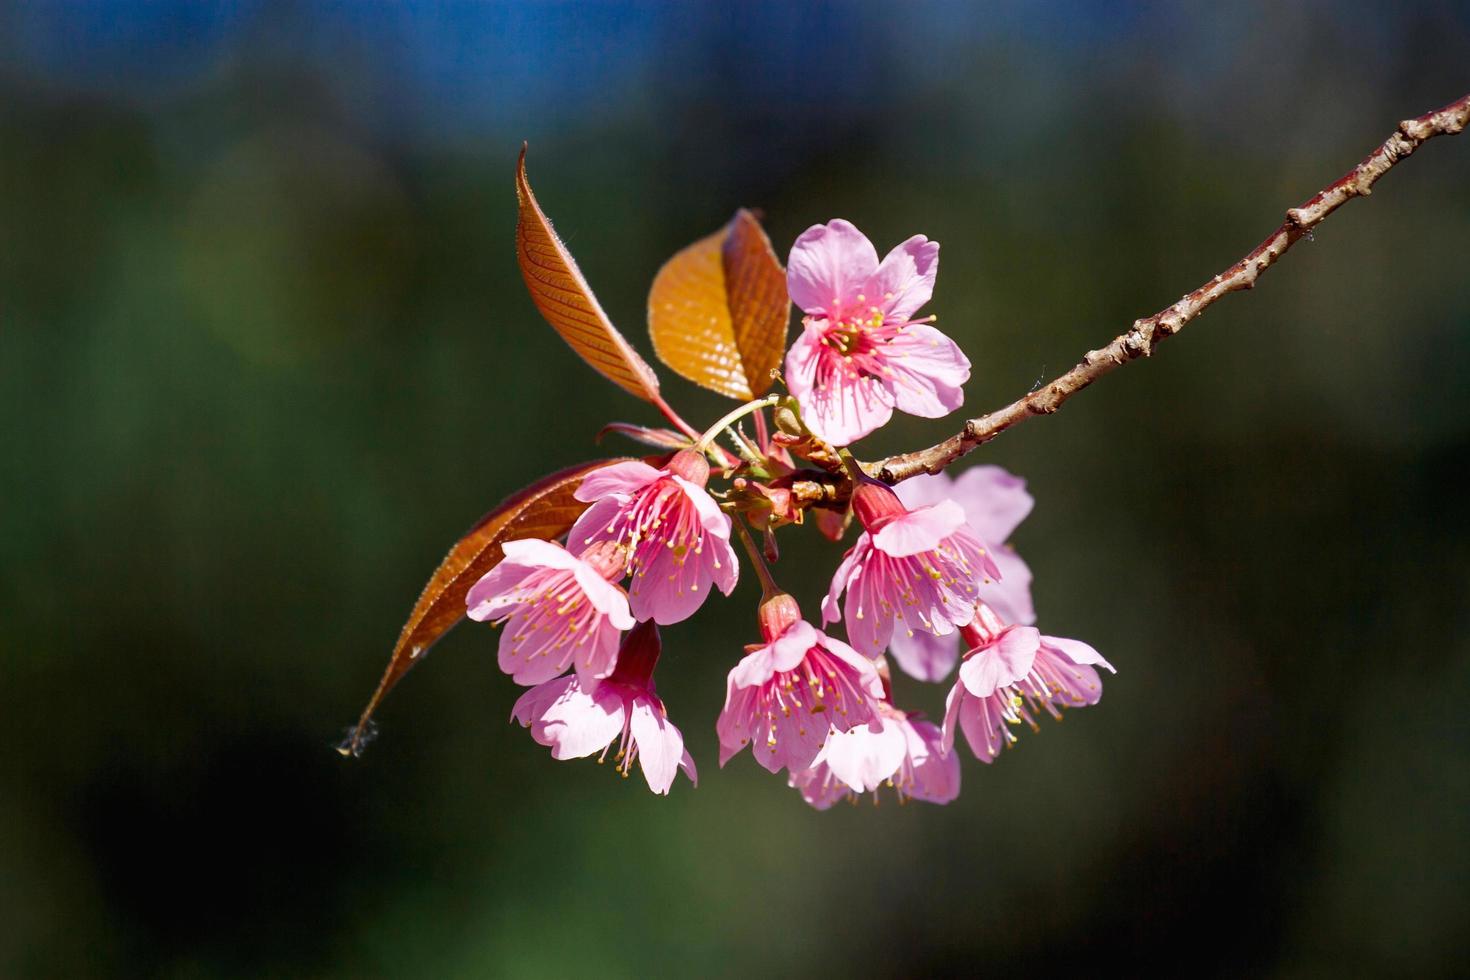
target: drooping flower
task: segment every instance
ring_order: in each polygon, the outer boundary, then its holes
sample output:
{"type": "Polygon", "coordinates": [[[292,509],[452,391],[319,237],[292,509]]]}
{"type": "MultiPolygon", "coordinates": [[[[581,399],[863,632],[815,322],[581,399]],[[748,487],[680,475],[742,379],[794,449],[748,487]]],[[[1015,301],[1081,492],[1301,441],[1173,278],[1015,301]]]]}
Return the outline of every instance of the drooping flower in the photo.
{"type": "Polygon", "coordinates": [[[514,705],[512,718],[530,729],[534,741],[552,748],[553,758],[560,760],[585,757],[602,750],[601,763],[615,740],[619,744],[614,758],[617,770],[626,778],[635,760],[639,762],[650,789],[657,794],[667,794],[680,767],[697,786],[697,771],[679,730],[667,718],[665,706],[656,693],[652,674],[661,649],[657,627],[648,621],[637,625],[629,634],[618,655],[616,668],[608,678],[585,684],[575,673],[549,681],[524,693],[514,705]]]}
{"type": "Polygon", "coordinates": [[[1097,665],[1115,673],[1114,668],[1088,644],[1075,640],[1041,635],[1034,627],[1007,625],[987,606],[979,605],[975,621],[962,629],[967,650],[955,684],[948,697],[943,728],[944,748],[952,748],[957,730],[962,730],[974,756],[987,763],[992,762],[1003,748],[1017,741],[1013,728],[1024,722],[1037,732],[1037,718],[1044,712],[1060,719],[1065,709],[1097,704],[1103,691],[1097,665]]]}
{"type": "Polygon", "coordinates": [[[568,539],[573,549],[609,540],[623,547],[631,576],[630,609],[639,621],[652,619],[662,626],[680,622],[696,612],[707,596],[712,583],[728,596],[738,578],[738,563],[730,542],[731,522],[705,490],[710,466],[699,453],[686,449],[676,454],[662,470],[636,460],[596,469],[584,479],[575,494],[578,500],[593,503],[573,527],[568,539]]]}
{"type": "Polygon", "coordinates": [[[634,626],[626,594],[615,582],[624,575],[624,561],[616,545],[595,543],[576,558],[560,545],[535,538],[505,542],[503,560],[472,587],[466,597],[468,618],[504,624],[498,651],[499,666],[519,684],[536,685],[562,674],[573,664],[584,685],[613,672],[621,632],[634,626]]]}
{"type": "Polygon", "coordinates": [[[759,619],[765,644],[747,647],[747,654],[728,675],[727,700],[716,725],[721,747],[721,766],[750,743],[757,762],[773,774],[783,768],[796,772],[810,767],[832,731],[842,732],[874,722],[877,701],[883,698],[882,683],[872,663],[845,644],[822,633],[801,618],[797,605],[789,595],[778,594],[762,602],[759,619]]]}
{"type": "Polygon", "coordinates": [[[918,234],[892,249],[880,264],[874,245],[848,221],[837,219],[810,228],[795,241],[788,262],[788,291],[794,303],[804,311],[803,332],[790,349],[785,362],[785,376],[810,431],[836,446],[848,445],[887,423],[894,409],[925,418],[940,418],[963,404],[962,386],[969,380],[970,363],[954,342],[931,325],[932,317],[915,320],[913,315],[931,298],[937,272],[939,245],[918,234]]]}
{"type": "MultiPolygon", "coordinates": [[[[991,464],[970,468],[955,479],[944,474],[916,476],[894,488],[901,501],[910,509],[951,499],[962,507],[968,524],[982,540],[993,544],[990,554],[1001,573],[999,580],[980,584],[978,596],[1006,622],[1028,626],[1036,621],[1030,588],[1033,574],[1014,548],[1003,544],[1033,508],[1034,500],[1025,488],[1025,480],[991,464]]],[[[947,676],[959,657],[959,635],[936,636],[928,632],[895,631],[889,650],[905,671],[921,680],[938,681],[947,676]]]]}
{"type": "Polygon", "coordinates": [[[945,805],[957,797],[961,783],[958,755],[944,748],[942,730],[931,722],[902,712],[886,701],[878,703],[880,727],[860,726],[843,733],[832,732],[812,768],[792,774],[789,781],[813,807],[823,811],[841,799],[888,786],[894,790],[900,802],[910,798],[945,805]]]}
{"type": "Polygon", "coordinates": [[[861,479],[852,494],[852,510],[865,529],[839,566],[822,607],[824,623],[843,618],[850,643],[868,657],[879,657],[894,634],[897,620],[907,629],[946,635],[972,620],[980,587],[1001,575],[985,544],[966,523],[963,509],[949,500],[911,510],[905,508],[891,489],[875,481],[861,479]],[[839,599],[846,590],[846,598],[839,615],[839,599]]]}

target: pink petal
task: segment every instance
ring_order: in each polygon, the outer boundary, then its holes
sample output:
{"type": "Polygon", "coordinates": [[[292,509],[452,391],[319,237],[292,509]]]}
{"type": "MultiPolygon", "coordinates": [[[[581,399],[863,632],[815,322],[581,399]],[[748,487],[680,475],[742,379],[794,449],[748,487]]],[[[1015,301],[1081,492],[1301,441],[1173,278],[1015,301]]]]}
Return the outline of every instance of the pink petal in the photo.
{"type": "Polygon", "coordinates": [[[982,762],[991,763],[997,758],[1004,745],[1004,738],[1001,731],[1005,723],[989,699],[964,697],[959,712],[960,727],[973,754],[982,762]]]}
{"type": "Polygon", "coordinates": [[[906,790],[909,796],[935,804],[945,804],[957,798],[960,788],[960,767],[958,755],[943,748],[943,734],[940,728],[925,720],[911,720],[906,735],[914,773],[914,782],[906,790]]]}
{"type": "Polygon", "coordinates": [[[826,713],[814,716],[804,708],[793,708],[789,714],[775,712],[773,720],[775,734],[774,745],[769,739],[769,730],[764,727],[752,734],[752,752],[758,763],[773,774],[785,768],[795,772],[810,767],[825,743],[829,727],[826,713]]]}
{"type": "Polygon", "coordinates": [[[898,770],[907,753],[906,739],[899,723],[891,720],[875,723],[882,725],[876,733],[866,726],[852,729],[844,733],[831,733],[822,752],[824,761],[834,775],[858,793],[875,790],[898,770]]]}
{"type": "Polygon", "coordinates": [[[952,754],[960,711],[967,696],[962,681],[957,680],[948,693],[946,700],[946,709],[941,730],[942,734],[941,747],[942,751],[947,754],[952,754]]]}
{"type": "Polygon", "coordinates": [[[657,794],[667,795],[685,753],[682,735],[679,730],[665,719],[659,705],[645,697],[638,697],[632,703],[630,729],[638,751],[638,759],[650,789],[657,794]]]}
{"type": "Polygon", "coordinates": [[[758,694],[758,687],[737,688],[732,678],[727,684],[727,700],[717,720],[716,730],[720,745],[719,765],[723,768],[727,761],[742,750],[752,737],[752,726],[755,721],[755,704],[758,694]]]}
{"type": "Polygon", "coordinates": [[[910,675],[920,680],[934,682],[942,681],[953,668],[959,654],[959,634],[954,632],[944,636],[936,636],[924,630],[913,631],[906,628],[894,630],[888,649],[903,670],[910,675]]]}
{"type": "MultiPolygon", "coordinates": [[[[963,524],[950,536],[949,543],[962,557],[972,572],[977,583],[984,585],[985,579],[1002,580],[1001,570],[992,557],[992,551],[973,531],[968,524],[963,524]]],[[[955,621],[959,626],[969,622],[970,617],[955,621]]]]}
{"type": "MultiPolygon", "coordinates": [[[[950,497],[964,509],[967,524],[985,541],[1004,541],[1032,508],[1034,501],[1025,490],[1025,481],[994,465],[972,467],[953,480],[945,474],[916,476],[894,487],[903,504],[912,510],[950,497]]],[[[1000,580],[979,584],[979,598],[990,605],[1006,622],[1025,625],[1035,623],[1035,612],[1030,589],[1033,578],[1031,571],[1014,549],[1004,546],[987,549],[1000,574],[1000,580]]]]}
{"type": "MultiPolygon", "coordinates": [[[[859,688],[873,700],[880,700],[884,697],[882,681],[872,661],[851,646],[833,637],[821,636],[821,646],[830,655],[853,669],[858,675],[855,682],[859,688]]],[[[860,712],[848,705],[851,724],[865,724],[871,713],[870,707],[865,705],[860,712]]],[[[841,728],[841,722],[834,720],[834,724],[841,728]]]]}
{"type": "Polygon", "coordinates": [[[718,505],[706,490],[679,476],[673,474],[672,479],[680,488],[687,499],[693,506],[703,529],[716,537],[728,540],[731,534],[731,518],[720,510],[718,505]]]}
{"type": "Polygon", "coordinates": [[[877,658],[888,644],[894,631],[894,617],[883,613],[884,602],[892,603],[885,590],[886,583],[871,562],[857,569],[849,581],[843,610],[844,622],[849,642],[866,656],[877,658]]]}
{"type": "Polygon", "coordinates": [[[992,607],[1005,622],[1029,626],[1035,622],[1036,616],[1031,593],[1032,573],[1028,566],[1011,547],[991,548],[988,553],[1001,573],[1000,580],[979,584],[979,599],[992,607]]]}
{"type": "Polygon", "coordinates": [[[1078,640],[1047,636],[1042,636],[1042,641],[1048,646],[1054,648],[1062,653],[1076,664],[1083,665],[1099,665],[1116,674],[1115,669],[1092,647],[1086,643],[1078,640]]]}
{"type": "Polygon", "coordinates": [[[467,610],[466,614],[471,620],[482,621],[497,619],[512,607],[519,604],[519,600],[513,592],[525,579],[536,572],[536,568],[503,561],[479,579],[466,595],[467,610]]]}
{"type": "Polygon", "coordinates": [[[824,332],[820,325],[807,324],[802,333],[793,343],[786,355],[784,375],[789,391],[803,407],[810,402],[816,383],[816,373],[821,357],[821,340],[824,332]]]}
{"type": "Polygon", "coordinates": [[[804,620],[799,620],[787,628],[768,649],[771,651],[771,666],[773,672],[791,671],[801,663],[812,648],[820,644],[825,645],[828,639],[804,620]]]}
{"type": "Polygon", "coordinates": [[[512,719],[518,722],[524,727],[529,727],[535,720],[540,718],[550,706],[563,696],[567,688],[577,681],[573,676],[567,676],[538,685],[528,690],[519,697],[513,706],[512,719]]]}
{"type": "Polygon", "coordinates": [[[833,378],[829,383],[816,385],[805,397],[797,395],[803,421],[811,431],[834,446],[847,446],[885,425],[892,417],[895,399],[889,385],[872,378],[851,379],[833,378]]]}
{"type": "Polygon", "coordinates": [[[755,688],[769,681],[776,671],[774,652],[774,643],[756,648],[745,655],[729,673],[728,682],[731,691],[749,688],[755,688]]]}
{"type": "Polygon", "coordinates": [[[834,575],[827,595],[823,598],[821,606],[823,624],[838,622],[842,617],[839,602],[841,594],[848,586],[864,555],[870,547],[870,537],[864,532],[853,548],[849,549],[842,559],[834,575]]]}
{"type": "Polygon", "coordinates": [[[580,553],[591,544],[609,537],[608,528],[622,507],[622,501],[614,497],[606,497],[595,503],[583,513],[573,526],[567,537],[568,550],[580,553]]]}
{"type": "Polygon", "coordinates": [[[870,241],[850,223],[842,219],[834,219],[826,225],[814,225],[798,237],[789,256],[787,274],[789,295],[794,303],[809,314],[818,314],[837,309],[853,301],[864,284],[879,266],[877,253],[870,241]]]}
{"type": "Polygon", "coordinates": [[[609,622],[618,630],[631,629],[635,622],[629,611],[627,596],[623,589],[609,582],[587,563],[579,561],[574,573],[577,581],[593,608],[608,618],[609,622]]]}
{"type": "Polygon", "coordinates": [[[536,538],[522,538],[504,542],[502,563],[506,562],[529,567],[537,566],[561,569],[574,569],[582,562],[559,544],[536,538]]]}
{"type": "Polygon", "coordinates": [[[829,769],[823,764],[818,764],[811,768],[792,773],[788,780],[788,785],[799,790],[807,803],[819,811],[825,811],[845,797],[849,795],[848,787],[832,775],[829,769]]]}
{"type": "Polygon", "coordinates": [[[884,258],[875,273],[865,285],[864,292],[870,302],[880,305],[889,320],[907,320],[931,299],[937,272],[939,252],[939,243],[931,241],[922,235],[915,235],[890,251],[884,258]]]}
{"type": "MultiPolygon", "coordinates": [[[[903,481],[892,488],[903,504],[910,510],[955,497],[954,488],[955,481],[945,471],[937,474],[920,474],[903,481]]],[[[963,507],[964,501],[958,501],[963,507]]]]}
{"type": "Polygon", "coordinates": [[[894,373],[887,383],[892,392],[898,409],[906,413],[927,418],[940,418],[964,404],[962,387],[970,377],[970,362],[953,341],[936,329],[924,324],[916,324],[907,328],[885,347],[887,360],[894,373]]]}
{"type": "Polygon", "coordinates": [[[615,669],[623,632],[604,621],[592,634],[585,643],[575,647],[574,665],[579,683],[586,689],[591,689],[597,681],[610,676],[615,669]]]}
{"type": "Polygon", "coordinates": [[[535,630],[517,645],[516,636],[521,616],[517,615],[510,618],[503,628],[498,645],[498,667],[520,685],[539,685],[563,674],[572,652],[565,648],[558,649],[557,644],[563,637],[554,631],[535,630]]]}
{"type": "Polygon", "coordinates": [[[936,504],[921,508],[895,518],[872,535],[873,544],[882,552],[896,558],[913,556],[937,548],[941,542],[965,523],[965,516],[962,508],[951,500],[943,500],[936,504]]]}
{"type": "Polygon", "coordinates": [[[1101,679],[1092,664],[1081,662],[1073,658],[1096,657],[1096,663],[1111,669],[1091,647],[1078,641],[1064,641],[1077,649],[1064,651],[1057,646],[1053,638],[1046,638],[1038,657],[1035,672],[1051,692],[1051,702],[1064,707],[1076,707],[1095,704],[1100,700],[1102,693],[1101,679]]]}
{"type": "Polygon", "coordinates": [[[585,502],[593,502],[614,494],[631,494],[653,482],[665,473],[641,461],[634,460],[612,464],[595,470],[584,477],[574,494],[576,499],[585,502]]]}
{"type": "Polygon", "coordinates": [[[640,621],[652,619],[660,625],[669,625],[683,621],[693,615],[707,598],[712,581],[703,561],[690,554],[682,562],[671,549],[663,548],[651,562],[633,577],[629,601],[632,615],[640,621]]]}
{"type": "Polygon", "coordinates": [[[602,749],[622,732],[625,708],[622,697],[609,685],[600,685],[589,695],[574,679],[561,696],[543,711],[539,719],[534,720],[531,726],[532,737],[539,743],[551,746],[553,757],[559,760],[584,757],[602,749]]]}
{"type": "Polygon", "coordinates": [[[985,541],[1006,542],[1021,522],[1027,517],[1034,507],[1034,499],[1026,489],[1026,481],[998,466],[982,465],[968,469],[955,478],[949,495],[964,507],[968,523],[985,541]]]}
{"type": "Polygon", "coordinates": [[[1032,627],[1019,626],[1007,629],[996,642],[969,656],[960,667],[960,678],[968,692],[976,698],[986,698],[995,693],[996,689],[1017,682],[1030,671],[1041,641],[1040,632],[1032,627]]]}
{"type": "Polygon", "coordinates": [[[705,539],[703,560],[706,566],[706,571],[723,594],[729,596],[738,582],[739,562],[733,547],[727,539],[711,536],[705,539]]]}

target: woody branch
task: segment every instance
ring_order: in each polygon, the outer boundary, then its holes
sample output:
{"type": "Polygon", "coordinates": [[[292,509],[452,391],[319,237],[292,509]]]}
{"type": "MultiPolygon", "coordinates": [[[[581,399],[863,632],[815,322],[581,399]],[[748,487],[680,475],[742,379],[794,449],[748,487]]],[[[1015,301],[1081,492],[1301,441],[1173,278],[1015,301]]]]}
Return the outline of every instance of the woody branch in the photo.
{"type": "Polygon", "coordinates": [[[1180,330],[1228,293],[1253,288],[1259,276],[1341,205],[1356,197],[1369,195],[1375,182],[1423,143],[1437,136],[1459,134],[1470,122],[1469,94],[1442,108],[1399,124],[1397,131],[1340,179],[1327,186],[1299,207],[1287,210],[1285,221],[1243,259],[1164,310],[1134,322],[1131,328],[1100,349],[1089,351],[1075,367],[1044,386],[992,413],[968,420],[959,433],[927,449],[891,456],[865,467],[890,485],[922,473],[935,473],[1028,417],[1054,413],[1072,396],[1126,362],[1151,355],[1157,343],[1180,330]]]}

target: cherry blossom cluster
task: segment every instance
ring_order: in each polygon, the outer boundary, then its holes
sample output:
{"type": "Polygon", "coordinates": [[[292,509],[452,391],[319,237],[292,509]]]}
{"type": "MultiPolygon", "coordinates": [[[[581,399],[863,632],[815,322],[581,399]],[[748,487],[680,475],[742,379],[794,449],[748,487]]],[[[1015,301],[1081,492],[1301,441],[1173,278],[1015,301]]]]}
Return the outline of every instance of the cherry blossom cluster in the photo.
{"type": "MultiPolygon", "coordinates": [[[[586,475],[574,495],[589,506],[561,542],[522,539],[504,544],[504,559],[467,594],[468,616],[500,625],[499,666],[527,691],[515,703],[512,716],[558,759],[609,757],[625,777],[637,762],[651,790],[666,795],[681,769],[695,783],[698,771],[654,686],[663,626],[677,624],[697,612],[714,588],[729,596],[741,571],[733,539],[739,538],[764,589],[757,613],[759,638],[729,670],[724,708],[716,721],[721,767],[748,748],[760,767],[779,773],[815,808],[889,787],[902,799],[948,803],[960,792],[959,733],[975,757],[989,764],[1042,716],[1097,703],[1102,691],[1098,668],[1113,669],[1092,647],[1079,641],[1043,635],[1035,626],[1030,569],[1006,542],[1034,505],[1023,480],[995,466],[975,466],[959,476],[919,476],[892,488],[868,476],[845,448],[887,423],[895,410],[926,418],[939,418],[960,407],[971,364],[954,342],[918,313],[932,298],[940,247],[920,234],[902,243],[882,258],[859,229],[840,219],[808,229],[795,241],[786,269],[789,297],[804,313],[801,334],[787,353],[784,373],[800,438],[832,449],[848,468],[846,511],[822,528],[835,539],[855,520],[860,532],[836,569],[816,622],[804,617],[794,598],[778,587],[745,522],[768,534],[786,513],[777,481],[739,480],[746,497],[768,503],[759,514],[711,486],[711,458],[724,469],[726,456],[694,442],[665,457],[609,464],[586,475]],[[895,705],[889,660],[920,682],[943,683],[954,673],[943,718],[937,723],[895,705]],[[829,634],[840,623],[846,640],[829,634]]],[[[762,417],[754,440],[738,438],[766,473],[792,473],[792,434],[769,436],[762,417]]]]}

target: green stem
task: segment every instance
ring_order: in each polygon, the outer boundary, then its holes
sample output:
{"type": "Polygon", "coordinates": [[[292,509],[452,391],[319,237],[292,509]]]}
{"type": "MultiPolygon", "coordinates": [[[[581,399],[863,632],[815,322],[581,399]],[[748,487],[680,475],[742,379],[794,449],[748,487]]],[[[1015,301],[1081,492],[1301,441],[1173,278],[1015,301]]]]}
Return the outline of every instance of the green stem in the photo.
{"type": "MultiPolygon", "coordinates": [[[[699,433],[688,423],[659,395],[655,395],[653,404],[676,428],[692,440],[699,439],[699,433]]],[[[728,466],[734,465],[736,458],[722,447],[714,446],[714,450],[718,458],[714,461],[719,465],[728,466]]],[[[700,447],[700,451],[705,451],[704,447],[700,447]]]]}
{"type": "Polygon", "coordinates": [[[699,451],[703,451],[721,431],[740,418],[766,406],[775,404],[778,396],[770,395],[747,403],[732,411],[718,421],[701,436],[696,447],[699,451]]]}
{"type": "Polygon", "coordinates": [[[847,471],[852,480],[856,483],[872,479],[862,468],[848,448],[840,447],[837,452],[847,471]]]}
{"type": "Polygon", "coordinates": [[[762,586],[763,591],[762,602],[782,592],[772,576],[763,554],[739,515],[733,515],[732,524],[738,533],[762,586]]]}

